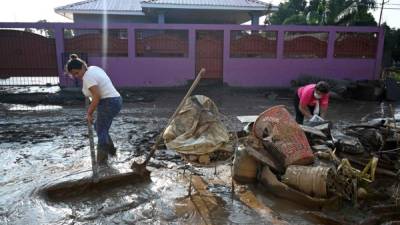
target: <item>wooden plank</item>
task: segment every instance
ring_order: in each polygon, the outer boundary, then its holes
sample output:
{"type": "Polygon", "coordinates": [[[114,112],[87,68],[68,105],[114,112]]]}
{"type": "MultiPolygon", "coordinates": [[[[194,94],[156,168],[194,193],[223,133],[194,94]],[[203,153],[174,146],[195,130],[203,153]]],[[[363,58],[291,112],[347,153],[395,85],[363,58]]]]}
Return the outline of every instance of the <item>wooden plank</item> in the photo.
{"type": "Polygon", "coordinates": [[[273,170],[281,172],[283,171],[283,167],[274,162],[273,160],[264,155],[260,152],[259,152],[253,148],[249,146],[246,146],[245,150],[249,153],[248,154],[252,156],[257,160],[263,163],[268,165],[269,167],[275,169],[273,170]]]}
{"type": "Polygon", "coordinates": [[[300,126],[305,133],[310,133],[308,134],[316,135],[321,137],[326,138],[326,135],[318,129],[312,127],[301,125],[300,126]]]}
{"type": "MultiPolygon", "coordinates": [[[[199,176],[192,176],[192,183],[194,188],[200,195],[192,195],[192,200],[196,205],[199,212],[204,220],[205,224],[212,224],[210,217],[210,211],[216,206],[220,207],[216,198],[214,197],[215,195],[207,190],[208,184],[206,181],[199,176]]],[[[242,191],[236,191],[235,189],[235,193],[238,197],[242,203],[246,205],[257,213],[268,223],[275,225],[284,225],[288,224],[287,222],[282,220],[277,217],[272,209],[266,206],[258,200],[254,194],[250,190],[242,191]]],[[[226,182],[219,179],[217,180],[226,185],[231,185],[226,182]]],[[[239,185],[235,185],[236,188],[239,185]]]]}
{"type": "Polygon", "coordinates": [[[192,183],[193,187],[197,192],[197,194],[195,194],[190,197],[196,209],[200,215],[203,220],[204,224],[210,225],[213,224],[212,221],[210,214],[211,214],[210,210],[212,210],[218,207],[220,207],[217,200],[214,195],[214,194],[210,192],[207,190],[208,184],[199,176],[192,176],[192,183]]]}
{"type": "Polygon", "coordinates": [[[285,221],[281,220],[274,215],[274,211],[270,208],[261,203],[251,191],[247,190],[245,191],[236,193],[238,196],[241,202],[243,203],[254,210],[264,219],[268,222],[274,225],[283,225],[289,224],[285,221]]]}

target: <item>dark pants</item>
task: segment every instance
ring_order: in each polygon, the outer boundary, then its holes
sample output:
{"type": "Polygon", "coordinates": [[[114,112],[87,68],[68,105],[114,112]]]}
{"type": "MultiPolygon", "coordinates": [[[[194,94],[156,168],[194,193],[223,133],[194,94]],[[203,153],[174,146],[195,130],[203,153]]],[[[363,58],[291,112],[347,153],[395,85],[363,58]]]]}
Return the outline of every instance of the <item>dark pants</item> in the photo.
{"type": "MultiPolygon", "coordinates": [[[[295,94],[294,101],[294,106],[296,114],[296,122],[299,124],[303,124],[304,120],[304,116],[302,112],[300,111],[299,107],[300,99],[297,93],[297,89],[295,94]]],[[[308,108],[311,114],[313,114],[315,107],[316,106],[308,106],[308,108]]]]}
{"type": "Polygon", "coordinates": [[[109,134],[109,130],[111,126],[113,120],[120,111],[122,107],[122,98],[120,97],[116,97],[114,98],[109,98],[101,99],[98,105],[97,110],[97,118],[95,124],[95,128],[98,138],[98,146],[100,146],[100,149],[105,149],[104,146],[110,145],[112,144],[112,140],[109,134]]]}

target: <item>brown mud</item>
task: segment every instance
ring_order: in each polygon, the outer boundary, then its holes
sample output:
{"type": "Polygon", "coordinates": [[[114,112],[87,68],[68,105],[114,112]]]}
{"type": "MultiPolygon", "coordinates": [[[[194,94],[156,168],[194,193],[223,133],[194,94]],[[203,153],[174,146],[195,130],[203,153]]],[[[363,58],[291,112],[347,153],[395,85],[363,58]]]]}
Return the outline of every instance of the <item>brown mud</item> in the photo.
{"type": "MultiPolygon", "coordinates": [[[[239,196],[231,195],[230,165],[217,166],[217,175],[214,175],[214,168],[195,168],[192,172],[209,181],[217,179],[225,182],[208,182],[207,191],[212,196],[207,220],[188,196],[188,178],[189,170],[183,171],[187,166],[176,153],[166,150],[157,151],[154,159],[150,161],[149,168],[152,172],[150,182],[139,182],[114,188],[104,185],[104,188],[96,189],[81,194],[73,193],[68,198],[45,198],[40,193],[43,188],[62,182],[77,180],[91,175],[89,144],[84,116],[83,102],[76,101],[73,107],[66,103],[61,106],[36,108],[6,103],[0,105],[0,224],[210,224],[270,224],[260,212],[248,206],[239,196]]],[[[164,92],[141,93],[134,96],[125,96],[125,103],[121,112],[112,125],[111,134],[118,149],[118,156],[108,161],[115,172],[130,172],[130,163],[134,160],[143,160],[156,136],[160,132],[184,94],[184,91],[164,92]],[[130,97],[137,100],[129,101],[130,97]]],[[[285,104],[293,115],[291,93],[252,91],[225,91],[200,89],[197,93],[206,95],[215,101],[222,114],[226,115],[224,122],[230,130],[240,130],[243,125],[235,118],[239,115],[257,115],[272,105],[285,104]]],[[[250,188],[261,203],[274,211],[274,216],[291,224],[321,224],[328,223],[337,224],[345,218],[349,221],[360,221],[367,216],[362,210],[343,203],[341,210],[314,210],[274,196],[261,185],[251,185],[250,188]]],[[[375,102],[343,101],[331,103],[328,118],[338,126],[342,126],[357,122],[365,115],[379,110],[380,104],[375,102]]]]}

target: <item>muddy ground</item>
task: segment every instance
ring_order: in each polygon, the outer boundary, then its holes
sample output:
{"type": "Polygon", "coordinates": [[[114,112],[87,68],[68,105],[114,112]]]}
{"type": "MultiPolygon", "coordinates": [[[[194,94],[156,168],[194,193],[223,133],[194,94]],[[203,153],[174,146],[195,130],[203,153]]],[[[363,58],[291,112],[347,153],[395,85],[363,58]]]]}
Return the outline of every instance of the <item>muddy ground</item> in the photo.
{"type": "MultiPolygon", "coordinates": [[[[188,172],[183,173],[184,162],[173,151],[159,151],[148,167],[152,170],[151,182],[143,182],[115,189],[96,190],[81,196],[56,200],[40,195],[41,188],[47,185],[89,176],[91,167],[84,105],[79,99],[58,102],[64,104],[55,106],[17,105],[18,97],[17,102],[0,104],[0,224],[206,224],[196,208],[188,203],[188,172]]],[[[122,171],[128,171],[131,162],[142,158],[148,151],[156,136],[166,124],[168,118],[174,111],[184,94],[184,90],[176,91],[163,90],[148,92],[133,92],[126,95],[122,111],[113,124],[110,130],[118,149],[118,156],[110,160],[111,167],[122,171]]],[[[285,104],[293,114],[292,100],[290,92],[227,90],[203,88],[195,92],[211,97],[225,116],[224,121],[230,130],[240,130],[243,126],[235,117],[239,115],[257,115],[272,105],[285,104]]],[[[208,190],[218,198],[218,207],[212,211],[210,216],[213,224],[270,224],[264,217],[244,204],[236,197],[231,195],[230,178],[230,167],[226,165],[217,166],[217,175],[214,175],[214,168],[198,168],[194,172],[208,179],[226,181],[210,184],[208,190]]],[[[261,202],[275,211],[277,217],[292,224],[321,224],[308,216],[312,210],[286,200],[276,198],[261,186],[250,186],[261,202]]],[[[379,110],[380,104],[376,102],[332,101],[328,118],[338,126],[358,121],[365,115],[379,110]]],[[[353,221],[361,220],[364,215],[357,209],[353,209],[344,203],[345,211],[323,212],[343,219],[351,211],[353,221]]],[[[21,103],[28,103],[26,96],[21,99],[21,103]]]]}

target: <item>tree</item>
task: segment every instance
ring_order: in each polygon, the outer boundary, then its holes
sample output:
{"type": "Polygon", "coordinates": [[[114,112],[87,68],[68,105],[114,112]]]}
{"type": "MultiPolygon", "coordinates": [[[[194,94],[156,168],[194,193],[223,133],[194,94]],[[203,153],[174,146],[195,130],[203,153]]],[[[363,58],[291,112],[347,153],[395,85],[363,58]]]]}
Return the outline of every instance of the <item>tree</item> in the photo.
{"type": "MultiPolygon", "coordinates": [[[[37,29],[40,33],[42,35],[49,38],[54,38],[55,36],[54,30],[52,29],[42,28],[44,29],[37,29]]],[[[43,19],[44,20],[39,20],[38,23],[47,23],[47,20],[43,19]]]]}
{"type": "Polygon", "coordinates": [[[24,32],[34,33],[32,29],[30,28],[26,28],[25,27],[24,32]]]}
{"type": "Polygon", "coordinates": [[[278,11],[273,14],[270,19],[271,24],[283,24],[284,21],[288,18],[294,15],[299,15],[299,14],[304,12],[306,8],[307,2],[304,0],[289,0],[289,1],[282,3],[279,4],[278,11]]]}
{"type": "Polygon", "coordinates": [[[289,17],[283,21],[283,24],[302,25],[307,25],[307,20],[306,16],[302,15],[304,14],[299,14],[297,15],[293,15],[289,17]]]}
{"type": "Polygon", "coordinates": [[[266,17],[265,15],[264,25],[271,25],[271,20],[270,22],[272,11],[272,5],[270,2],[266,8],[265,13],[266,17]]]}
{"type": "Polygon", "coordinates": [[[325,15],[326,1],[316,0],[311,0],[309,3],[308,7],[306,8],[305,12],[307,23],[307,24],[311,25],[315,25],[322,24],[325,20],[325,15]]]}
{"type": "Polygon", "coordinates": [[[74,33],[73,33],[72,29],[64,29],[64,38],[70,38],[74,37],[74,33]]]}
{"type": "MultiPolygon", "coordinates": [[[[368,12],[371,9],[375,9],[376,5],[375,0],[352,0],[350,1],[345,1],[340,5],[336,5],[337,12],[331,15],[331,20],[332,24],[341,25],[376,25],[376,22],[372,14],[368,12]]],[[[336,3],[338,1],[331,1],[336,3]]]]}
{"type": "Polygon", "coordinates": [[[398,62],[400,62],[400,29],[392,29],[385,23],[382,24],[385,32],[384,51],[383,65],[386,67],[392,65],[393,61],[398,62]]]}
{"type": "Polygon", "coordinates": [[[375,0],[310,0],[308,6],[305,1],[299,0],[291,0],[280,4],[277,12],[271,16],[271,24],[303,24],[305,17],[306,23],[304,24],[312,25],[376,25],[375,20],[369,10],[375,8],[376,6],[375,0]]]}

